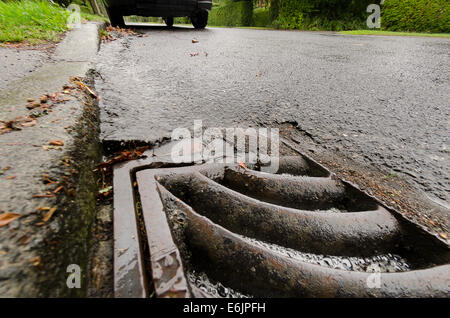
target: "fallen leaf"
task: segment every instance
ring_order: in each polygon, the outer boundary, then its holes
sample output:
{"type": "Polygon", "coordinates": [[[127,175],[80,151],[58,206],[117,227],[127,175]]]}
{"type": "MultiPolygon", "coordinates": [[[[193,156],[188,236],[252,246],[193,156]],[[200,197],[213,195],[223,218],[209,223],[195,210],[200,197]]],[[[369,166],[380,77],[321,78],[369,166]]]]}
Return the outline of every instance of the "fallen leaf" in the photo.
{"type": "Polygon", "coordinates": [[[29,241],[31,237],[29,235],[25,235],[21,237],[20,240],[20,244],[23,245],[27,244],[29,241]]]}
{"type": "Polygon", "coordinates": [[[65,187],[61,185],[61,186],[58,187],[52,192],[56,194],[57,193],[63,189],[65,187]]]}
{"type": "Polygon", "coordinates": [[[37,108],[35,107],[40,107],[38,106],[40,105],[36,106],[32,103],[28,103],[26,106],[26,108],[31,110],[32,109],[37,108]]]}
{"type": "Polygon", "coordinates": [[[16,219],[20,217],[20,214],[7,212],[7,213],[0,214],[0,227],[4,226],[8,224],[16,219]]]}
{"type": "Polygon", "coordinates": [[[50,177],[46,174],[44,174],[43,177],[43,183],[46,184],[52,184],[57,182],[49,178],[50,177]]]}
{"type": "Polygon", "coordinates": [[[104,169],[108,169],[110,168],[115,164],[120,162],[138,159],[144,158],[146,157],[143,153],[150,147],[148,146],[144,146],[133,150],[129,150],[123,151],[118,155],[107,161],[99,164],[98,167],[101,171],[104,169]]]}
{"type": "Polygon", "coordinates": [[[195,39],[192,39],[192,43],[198,43],[199,41],[195,39]]]}
{"type": "Polygon", "coordinates": [[[0,129],[5,130],[9,130],[7,131],[14,130],[21,130],[20,126],[19,128],[18,125],[18,121],[16,118],[15,120],[5,121],[0,121],[2,123],[2,127],[1,125],[0,129]]]}
{"type": "Polygon", "coordinates": [[[446,233],[442,233],[438,234],[444,239],[448,239],[446,238],[448,237],[446,233]]]}
{"type": "Polygon", "coordinates": [[[107,187],[100,190],[99,189],[99,193],[103,194],[111,191],[113,187],[111,186],[109,186],[107,187]]]}
{"type": "Polygon", "coordinates": [[[35,266],[39,266],[41,261],[40,256],[39,256],[32,258],[29,260],[32,265],[35,266]]]}
{"type": "Polygon", "coordinates": [[[87,86],[83,83],[79,81],[73,81],[82,88],[88,91],[93,97],[98,98],[96,94],[87,86]]]}
{"type": "Polygon", "coordinates": [[[50,207],[39,207],[35,210],[38,211],[46,211],[50,210],[50,207]]]}
{"type": "Polygon", "coordinates": [[[34,119],[29,120],[31,121],[27,121],[20,124],[24,127],[31,127],[36,125],[37,123],[38,122],[34,119]]]}
{"type": "Polygon", "coordinates": [[[247,168],[245,164],[246,163],[240,162],[238,163],[239,167],[244,168],[242,169],[247,170],[247,168]]]}
{"type": "Polygon", "coordinates": [[[58,208],[54,207],[52,208],[48,211],[48,212],[44,214],[43,219],[42,217],[43,222],[47,222],[53,215],[57,209],[58,208]]]}
{"type": "Polygon", "coordinates": [[[55,196],[52,194],[44,194],[42,195],[34,195],[31,197],[36,198],[50,198],[55,196]]]}
{"type": "Polygon", "coordinates": [[[16,176],[10,176],[5,179],[9,180],[12,180],[16,178],[16,176]]]}
{"type": "Polygon", "coordinates": [[[50,142],[49,140],[49,145],[58,146],[63,146],[64,144],[65,143],[61,140],[51,140],[50,142]]]}

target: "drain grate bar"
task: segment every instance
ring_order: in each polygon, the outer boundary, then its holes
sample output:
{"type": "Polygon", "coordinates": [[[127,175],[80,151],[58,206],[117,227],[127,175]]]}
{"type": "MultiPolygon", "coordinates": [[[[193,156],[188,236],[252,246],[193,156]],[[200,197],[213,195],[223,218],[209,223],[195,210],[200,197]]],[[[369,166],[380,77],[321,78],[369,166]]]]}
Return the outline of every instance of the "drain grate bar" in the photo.
{"type": "MultiPolygon", "coordinates": [[[[169,190],[196,210],[216,223],[221,225],[236,233],[289,247],[307,252],[340,255],[344,254],[349,256],[361,254],[370,255],[377,251],[386,252],[395,240],[399,238],[400,232],[399,226],[395,218],[383,208],[373,211],[350,213],[344,213],[303,211],[274,205],[257,200],[229,189],[217,183],[197,172],[191,175],[187,174],[170,175],[166,177],[161,177],[160,182],[169,190]]],[[[151,177],[148,171],[147,178],[151,177]]]]}
{"type": "Polygon", "coordinates": [[[144,268],[143,264],[141,246],[139,239],[138,226],[135,208],[133,188],[131,178],[131,172],[133,168],[137,166],[137,162],[130,162],[125,164],[119,165],[114,168],[114,248],[114,280],[115,298],[141,298],[147,296],[147,288],[145,282],[144,268]]]}
{"type": "Polygon", "coordinates": [[[115,286],[116,297],[148,297],[147,273],[151,273],[156,297],[212,297],[211,291],[195,283],[195,272],[207,273],[208,279],[235,289],[235,295],[242,294],[267,297],[448,297],[450,290],[449,248],[399,217],[386,207],[348,183],[342,181],[319,164],[302,155],[280,158],[280,168],[277,174],[264,173],[255,165],[248,165],[248,170],[234,164],[210,164],[178,166],[156,155],[148,159],[131,162],[116,167],[114,176],[115,286]],[[371,273],[367,264],[383,264],[387,264],[379,275],[380,286],[372,288],[367,283],[371,273]],[[133,186],[135,176],[142,209],[142,218],[136,216],[133,186]],[[342,262],[339,267],[322,266],[322,262],[342,262]],[[147,243],[149,251],[148,262],[144,257],[142,248],[147,243]],[[323,260],[319,262],[304,261],[308,257],[323,260]],[[291,257],[292,253],[301,254],[301,258],[291,257]],[[145,227],[145,235],[139,230],[145,227]],[[421,242],[420,248],[413,244],[421,242]]]}
{"type": "Polygon", "coordinates": [[[450,268],[448,265],[430,269],[400,273],[380,274],[380,282],[384,283],[378,288],[369,288],[366,283],[370,273],[352,272],[325,268],[320,266],[291,260],[280,256],[280,255],[246,241],[241,237],[212,222],[207,218],[197,213],[187,205],[180,201],[160,185],[159,190],[163,197],[175,200],[177,205],[187,214],[187,235],[192,246],[208,257],[210,271],[222,281],[235,288],[252,293],[256,296],[265,297],[428,297],[432,295],[436,297],[448,297],[449,285],[450,280],[448,276],[450,268]],[[230,268],[235,272],[230,276],[230,268]]]}

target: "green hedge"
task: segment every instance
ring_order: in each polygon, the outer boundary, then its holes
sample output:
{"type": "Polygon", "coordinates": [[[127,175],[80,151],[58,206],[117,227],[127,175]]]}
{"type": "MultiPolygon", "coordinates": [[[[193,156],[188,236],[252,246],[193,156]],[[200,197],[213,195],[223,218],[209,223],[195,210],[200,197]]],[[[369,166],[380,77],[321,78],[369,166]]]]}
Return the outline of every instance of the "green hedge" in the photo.
{"type": "Polygon", "coordinates": [[[394,31],[409,31],[422,32],[445,33],[450,33],[450,0],[385,0],[382,10],[381,21],[383,29],[394,31]]]}
{"type": "Polygon", "coordinates": [[[364,28],[367,15],[366,10],[368,4],[373,3],[374,0],[275,0],[271,2],[271,17],[276,16],[276,19],[272,23],[274,27],[286,29],[328,30],[333,30],[338,31],[359,28],[364,28]]]}
{"type": "Polygon", "coordinates": [[[239,1],[237,2],[229,0],[222,5],[214,6],[209,14],[208,25],[227,26],[252,26],[253,10],[253,5],[252,1],[239,1]]]}
{"type": "Polygon", "coordinates": [[[253,12],[253,26],[260,27],[267,27],[271,25],[271,22],[269,14],[269,10],[264,8],[255,8],[253,12]]]}

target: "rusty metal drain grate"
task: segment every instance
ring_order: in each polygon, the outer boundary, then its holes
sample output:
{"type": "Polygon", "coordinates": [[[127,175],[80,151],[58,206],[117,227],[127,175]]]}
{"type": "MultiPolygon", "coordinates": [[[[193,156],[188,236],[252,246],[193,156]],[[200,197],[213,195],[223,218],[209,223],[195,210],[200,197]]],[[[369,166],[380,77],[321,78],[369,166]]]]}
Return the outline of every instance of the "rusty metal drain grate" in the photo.
{"type": "Polygon", "coordinates": [[[281,158],[278,174],[261,173],[256,165],[244,169],[238,165],[210,164],[183,166],[172,164],[168,158],[156,155],[149,159],[131,162],[117,166],[114,171],[115,297],[146,297],[153,287],[157,297],[239,297],[244,295],[267,297],[448,297],[450,293],[450,271],[448,246],[401,217],[352,185],[340,180],[319,164],[300,153],[296,156],[281,158]],[[136,181],[137,189],[132,186],[136,181]]]}

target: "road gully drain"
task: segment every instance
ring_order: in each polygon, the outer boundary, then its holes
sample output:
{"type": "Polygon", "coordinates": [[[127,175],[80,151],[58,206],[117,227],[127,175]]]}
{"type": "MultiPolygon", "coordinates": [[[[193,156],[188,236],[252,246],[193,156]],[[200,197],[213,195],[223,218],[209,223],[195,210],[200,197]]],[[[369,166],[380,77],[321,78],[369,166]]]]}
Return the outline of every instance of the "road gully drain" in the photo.
{"type": "Polygon", "coordinates": [[[301,154],[280,158],[280,168],[277,174],[261,173],[256,166],[249,166],[245,169],[239,165],[211,164],[181,166],[171,163],[167,157],[168,147],[163,147],[149,159],[133,161],[116,166],[114,170],[114,235],[115,297],[148,297],[151,291],[158,297],[448,297],[450,293],[450,260],[448,246],[354,186],[341,180],[310,158],[301,154]]]}

